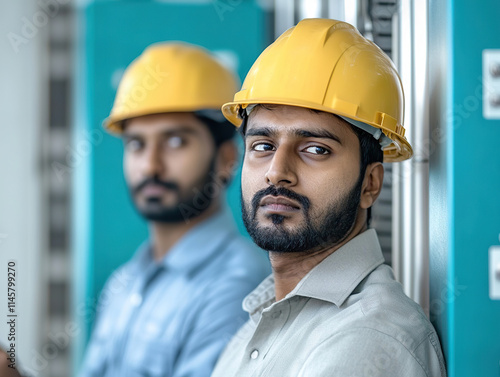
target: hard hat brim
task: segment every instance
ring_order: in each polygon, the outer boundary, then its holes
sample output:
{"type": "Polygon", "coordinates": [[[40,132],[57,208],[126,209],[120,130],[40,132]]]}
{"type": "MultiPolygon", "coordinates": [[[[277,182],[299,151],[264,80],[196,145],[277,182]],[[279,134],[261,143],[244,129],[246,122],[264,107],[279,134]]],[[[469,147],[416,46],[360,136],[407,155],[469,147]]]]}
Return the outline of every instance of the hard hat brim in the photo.
{"type": "Polygon", "coordinates": [[[106,131],[110,133],[119,136],[123,131],[123,122],[129,119],[145,116],[152,115],[168,113],[173,113],[196,112],[202,110],[213,110],[220,111],[220,108],[212,104],[208,104],[205,106],[200,106],[200,108],[196,108],[191,106],[183,107],[164,107],[156,109],[146,109],[142,112],[138,112],[130,113],[128,117],[116,117],[110,116],[103,120],[102,126],[106,131]]]}

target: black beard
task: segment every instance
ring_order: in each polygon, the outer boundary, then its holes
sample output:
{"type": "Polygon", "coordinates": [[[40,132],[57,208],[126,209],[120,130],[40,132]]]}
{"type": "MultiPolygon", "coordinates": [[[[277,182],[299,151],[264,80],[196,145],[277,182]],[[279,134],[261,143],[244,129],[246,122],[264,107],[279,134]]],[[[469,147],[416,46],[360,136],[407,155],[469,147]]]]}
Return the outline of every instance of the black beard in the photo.
{"type": "Polygon", "coordinates": [[[169,190],[176,192],[178,196],[178,201],[175,205],[169,206],[162,205],[161,198],[149,198],[144,206],[139,206],[134,198],[135,208],[143,218],[153,222],[170,223],[189,222],[190,219],[197,217],[207,210],[215,197],[211,195],[203,195],[201,203],[199,198],[200,192],[204,192],[204,188],[219,184],[221,182],[216,182],[215,165],[215,155],[211,161],[207,173],[200,178],[198,182],[189,189],[189,191],[183,192],[178,184],[172,181],[162,181],[156,176],[151,177],[146,179],[134,187],[129,187],[132,198],[147,185],[152,184],[162,186],[169,190]]]}
{"type": "Polygon", "coordinates": [[[348,236],[354,225],[357,216],[363,179],[361,175],[354,187],[336,203],[329,206],[319,215],[315,219],[316,226],[312,221],[310,215],[310,202],[308,198],[283,187],[270,186],[257,192],[254,196],[251,204],[252,210],[250,214],[242,196],[241,201],[243,220],[246,228],[253,241],[261,248],[268,251],[285,253],[296,252],[313,252],[318,249],[335,245],[341,242],[348,236]],[[287,197],[300,203],[304,216],[305,224],[292,232],[282,225],[286,217],[276,214],[268,215],[274,226],[270,228],[263,228],[259,226],[256,216],[260,201],[267,195],[287,197]]]}

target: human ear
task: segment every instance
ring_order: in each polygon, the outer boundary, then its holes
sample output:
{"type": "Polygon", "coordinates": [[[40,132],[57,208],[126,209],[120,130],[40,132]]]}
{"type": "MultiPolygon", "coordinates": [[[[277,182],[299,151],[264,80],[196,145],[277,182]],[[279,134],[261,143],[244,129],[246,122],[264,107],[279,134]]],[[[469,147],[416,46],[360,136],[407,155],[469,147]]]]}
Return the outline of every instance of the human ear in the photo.
{"type": "Polygon", "coordinates": [[[234,171],[234,169],[238,161],[238,151],[235,143],[232,139],[224,142],[219,146],[217,151],[216,170],[217,177],[226,184],[229,183],[234,171]]]}
{"type": "Polygon", "coordinates": [[[384,171],[383,165],[379,162],[374,162],[376,163],[369,164],[366,169],[361,191],[360,203],[360,207],[364,209],[370,208],[374,203],[378,197],[382,188],[383,183],[384,171]]]}

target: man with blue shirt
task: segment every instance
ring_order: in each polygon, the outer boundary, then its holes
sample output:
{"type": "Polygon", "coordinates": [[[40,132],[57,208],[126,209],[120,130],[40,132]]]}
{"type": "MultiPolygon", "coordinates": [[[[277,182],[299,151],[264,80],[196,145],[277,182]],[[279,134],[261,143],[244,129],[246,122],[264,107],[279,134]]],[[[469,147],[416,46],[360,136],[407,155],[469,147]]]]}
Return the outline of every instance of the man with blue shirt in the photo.
{"type": "Polygon", "coordinates": [[[220,353],[229,339],[244,322],[245,318],[241,305],[242,300],[270,271],[267,258],[261,251],[240,236],[230,216],[223,208],[224,189],[230,180],[237,157],[236,147],[232,139],[234,131],[220,113],[220,106],[232,97],[237,87],[237,79],[203,48],[182,43],[163,43],[150,46],[128,67],[120,84],[112,111],[105,123],[107,130],[122,137],[124,144],[124,174],[137,210],[148,221],[150,237],[138,250],[132,260],[116,271],[103,290],[96,323],[81,372],[80,377],[167,377],[209,376],[220,353]]]}

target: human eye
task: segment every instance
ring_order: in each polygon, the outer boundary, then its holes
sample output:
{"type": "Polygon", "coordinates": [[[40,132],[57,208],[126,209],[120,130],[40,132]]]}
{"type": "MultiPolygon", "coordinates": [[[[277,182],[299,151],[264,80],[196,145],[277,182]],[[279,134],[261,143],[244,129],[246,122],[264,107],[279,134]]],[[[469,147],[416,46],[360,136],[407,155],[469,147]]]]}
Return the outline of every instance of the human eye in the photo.
{"type": "Polygon", "coordinates": [[[305,152],[317,155],[327,155],[331,153],[327,148],[319,146],[310,146],[304,149],[305,152]]]}
{"type": "Polygon", "coordinates": [[[130,138],[125,140],[125,147],[127,150],[128,151],[132,152],[136,152],[140,150],[144,147],[144,143],[140,140],[136,138],[130,138]]]}
{"type": "Polygon", "coordinates": [[[273,145],[269,143],[259,142],[260,143],[255,143],[251,145],[251,150],[253,151],[262,152],[266,152],[271,151],[274,149],[273,145]]]}
{"type": "Polygon", "coordinates": [[[179,148],[185,145],[186,144],[186,140],[182,137],[177,135],[176,135],[169,137],[166,141],[166,145],[168,148],[175,149],[179,148]]]}

